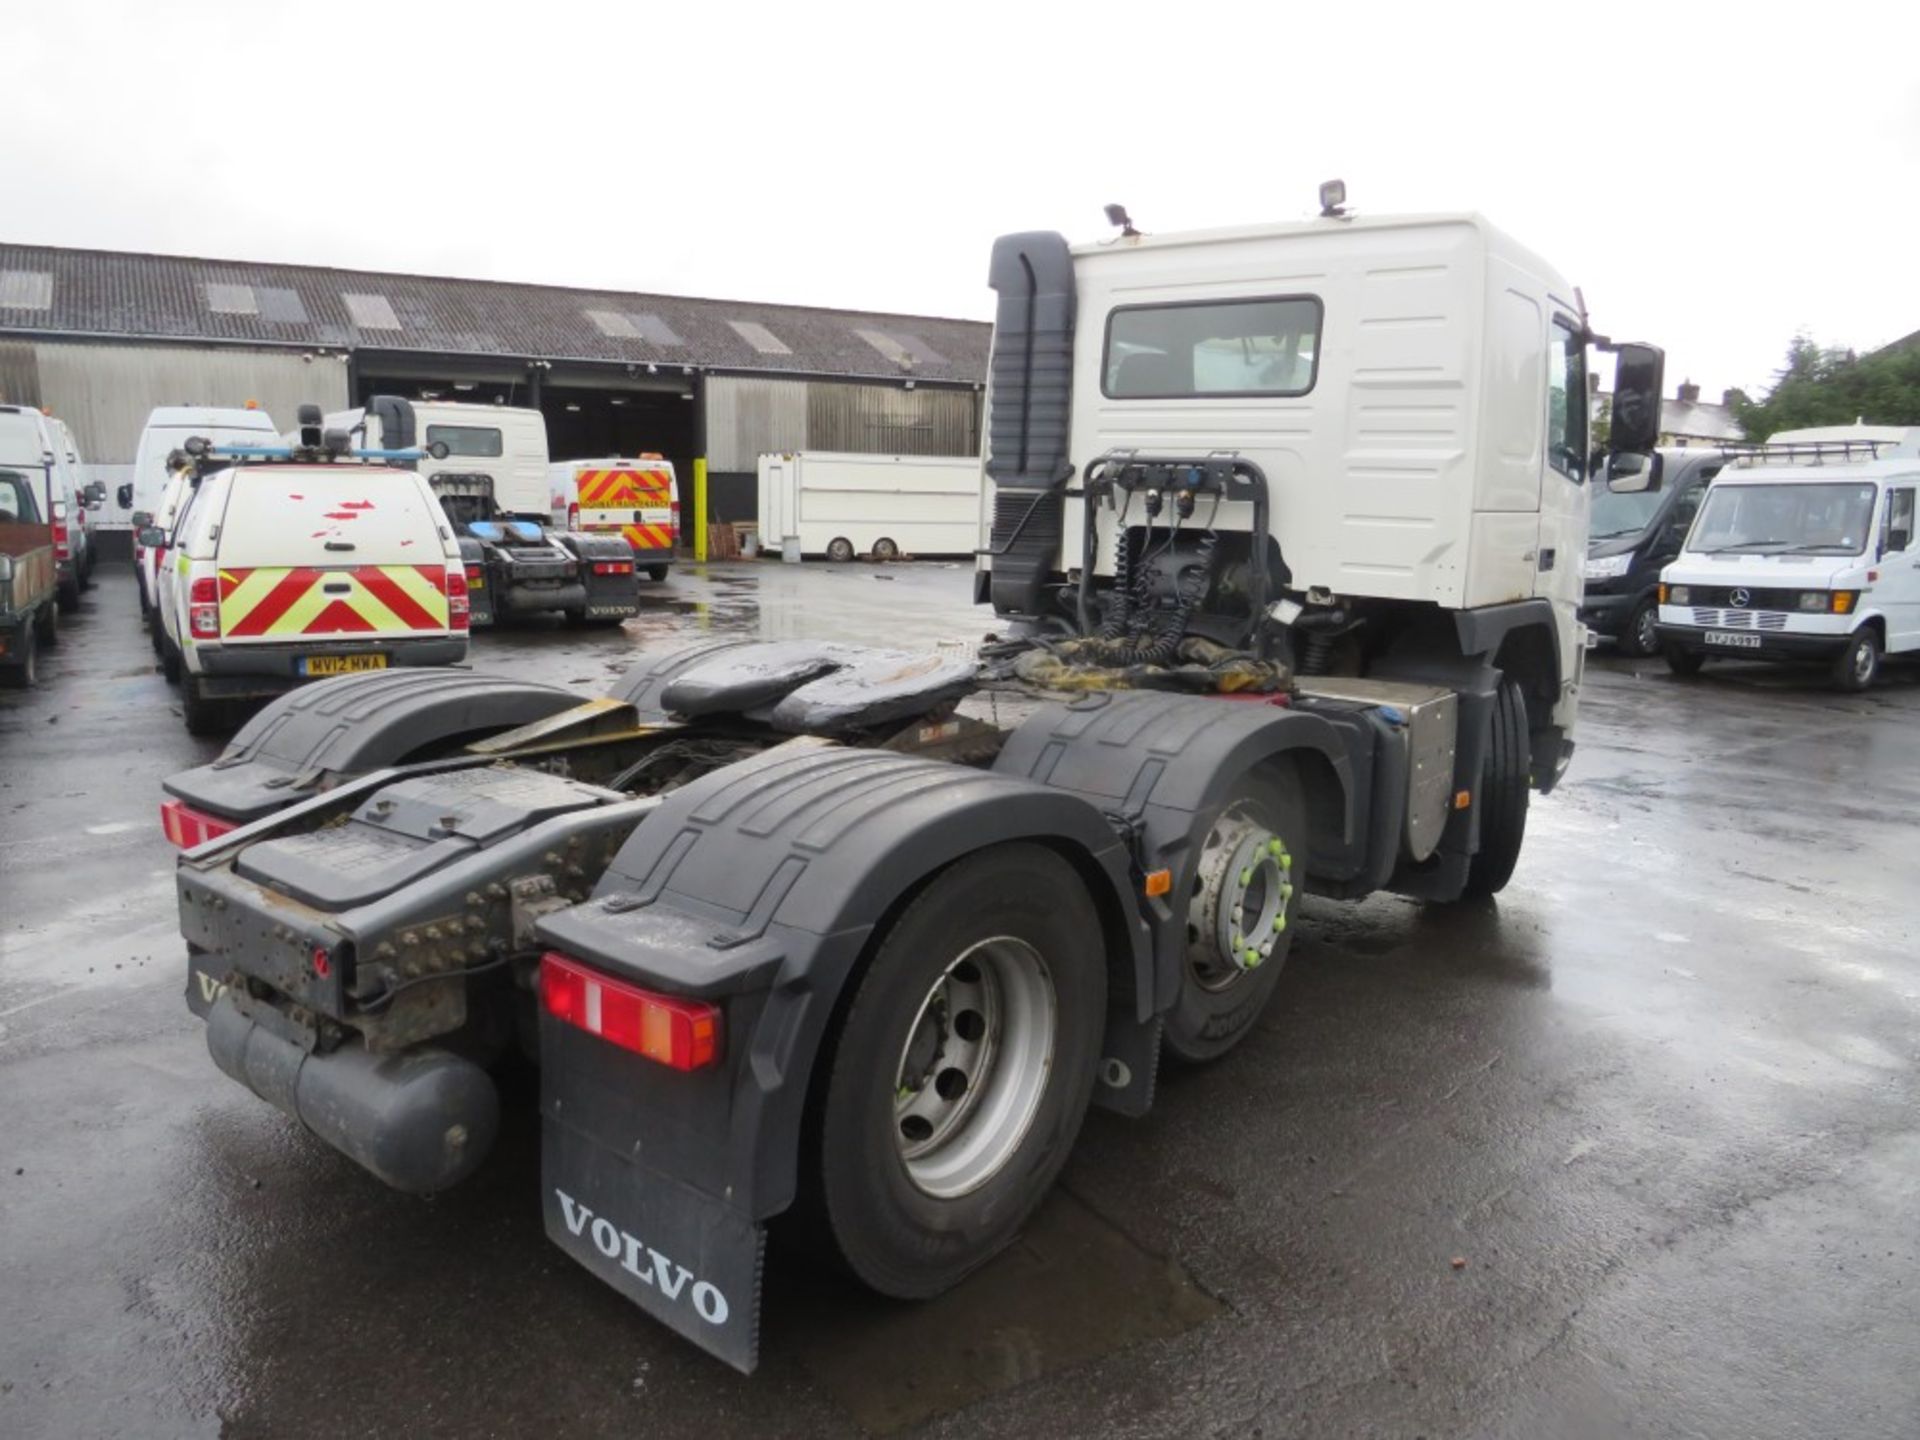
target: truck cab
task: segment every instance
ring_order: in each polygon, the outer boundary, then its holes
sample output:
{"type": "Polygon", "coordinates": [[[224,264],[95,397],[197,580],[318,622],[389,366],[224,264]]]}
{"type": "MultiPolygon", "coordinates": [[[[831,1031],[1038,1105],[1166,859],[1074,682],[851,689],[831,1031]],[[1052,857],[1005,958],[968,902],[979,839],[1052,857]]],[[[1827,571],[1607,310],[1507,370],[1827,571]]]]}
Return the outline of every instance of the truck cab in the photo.
{"type": "Polygon", "coordinates": [[[1677,675],[1695,676],[1709,658],[1818,661],[1827,664],[1832,685],[1844,691],[1864,691],[1877,680],[1883,656],[1920,652],[1920,548],[1915,545],[1916,494],[1920,492],[1920,429],[1858,426],[1783,432],[1735,459],[1714,479],[1678,557],[1662,573],[1659,595],[1659,632],[1669,665],[1677,675]]]}
{"type": "Polygon", "coordinates": [[[1724,466],[1728,457],[1721,450],[1663,447],[1649,455],[1615,455],[1594,478],[1581,620],[1594,634],[1616,642],[1626,654],[1645,657],[1660,653],[1657,592],[1661,570],[1677,556],[1710,481],[1724,466]]]}
{"type": "MultiPolygon", "coordinates": [[[[1160,236],[1134,233],[1077,247],[1046,233],[1003,238],[991,273],[999,296],[986,467],[993,515],[975,593],[1022,629],[1123,625],[1180,612],[1187,628],[1280,657],[1298,674],[1457,683],[1470,695],[1461,722],[1469,740],[1507,686],[1524,709],[1533,785],[1550,790],[1571,756],[1586,637],[1580,621],[1589,496],[1586,401],[1589,330],[1578,291],[1542,260],[1475,214],[1355,219],[1337,205],[1316,221],[1160,236]],[[1069,476],[1088,503],[1070,505],[1069,476]]],[[[1650,448],[1655,437],[1641,390],[1659,352],[1630,346],[1616,449],[1650,448]]]]}

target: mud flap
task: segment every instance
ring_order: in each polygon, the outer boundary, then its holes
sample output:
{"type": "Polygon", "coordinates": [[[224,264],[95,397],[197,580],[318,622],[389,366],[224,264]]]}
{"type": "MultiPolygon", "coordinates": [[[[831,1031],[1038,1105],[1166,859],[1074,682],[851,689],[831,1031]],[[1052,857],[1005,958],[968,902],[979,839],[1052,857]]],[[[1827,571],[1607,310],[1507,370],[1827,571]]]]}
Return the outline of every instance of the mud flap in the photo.
{"type": "Polygon", "coordinates": [[[757,1366],[760,1296],[765,1230],[721,1201],[588,1137],[565,1122],[564,1102],[555,1096],[543,1102],[542,1170],[544,1219],[547,1236],[572,1258],[679,1335],[745,1374],[757,1366]]]}

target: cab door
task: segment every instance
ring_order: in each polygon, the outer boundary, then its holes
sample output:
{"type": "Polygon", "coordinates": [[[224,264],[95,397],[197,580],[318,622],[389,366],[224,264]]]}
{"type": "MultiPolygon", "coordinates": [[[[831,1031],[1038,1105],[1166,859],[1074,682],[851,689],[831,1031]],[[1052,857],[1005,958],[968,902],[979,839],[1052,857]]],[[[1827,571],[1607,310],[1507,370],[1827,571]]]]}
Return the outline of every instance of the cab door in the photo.
{"type": "Polygon", "coordinates": [[[1920,544],[1915,544],[1916,482],[1907,480],[1889,486],[1881,533],[1880,578],[1875,587],[1875,597],[1886,621],[1888,652],[1920,650],[1920,544]]]}
{"type": "Polygon", "coordinates": [[[1588,455],[1588,394],[1585,347],[1576,319],[1556,312],[1547,327],[1545,467],[1541,482],[1534,593],[1569,609],[1569,622],[1583,598],[1589,504],[1586,470],[1588,455]]]}

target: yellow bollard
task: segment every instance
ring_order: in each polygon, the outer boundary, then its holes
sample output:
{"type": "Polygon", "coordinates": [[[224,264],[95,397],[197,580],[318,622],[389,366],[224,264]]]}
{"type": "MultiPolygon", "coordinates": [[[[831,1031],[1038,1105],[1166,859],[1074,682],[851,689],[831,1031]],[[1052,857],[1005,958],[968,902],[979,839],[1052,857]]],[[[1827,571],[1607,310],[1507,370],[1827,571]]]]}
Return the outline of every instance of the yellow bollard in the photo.
{"type": "Polygon", "coordinates": [[[707,463],[704,457],[697,457],[693,463],[694,495],[693,500],[694,536],[694,558],[696,562],[705,562],[709,557],[709,545],[707,463]]]}

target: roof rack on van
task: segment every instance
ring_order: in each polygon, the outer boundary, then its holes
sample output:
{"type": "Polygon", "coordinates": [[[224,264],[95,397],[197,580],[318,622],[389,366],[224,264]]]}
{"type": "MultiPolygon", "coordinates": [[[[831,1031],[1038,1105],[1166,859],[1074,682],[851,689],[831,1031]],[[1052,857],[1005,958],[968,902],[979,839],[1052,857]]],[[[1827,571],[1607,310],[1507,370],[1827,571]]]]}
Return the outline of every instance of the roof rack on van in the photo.
{"type": "Polygon", "coordinates": [[[1855,439],[1773,442],[1727,442],[1718,447],[1730,463],[1743,466],[1782,462],[1816,465],[1878,459],[1880,449],[1894,446],[1897,442],[1890,439],[1855,439]]]}

